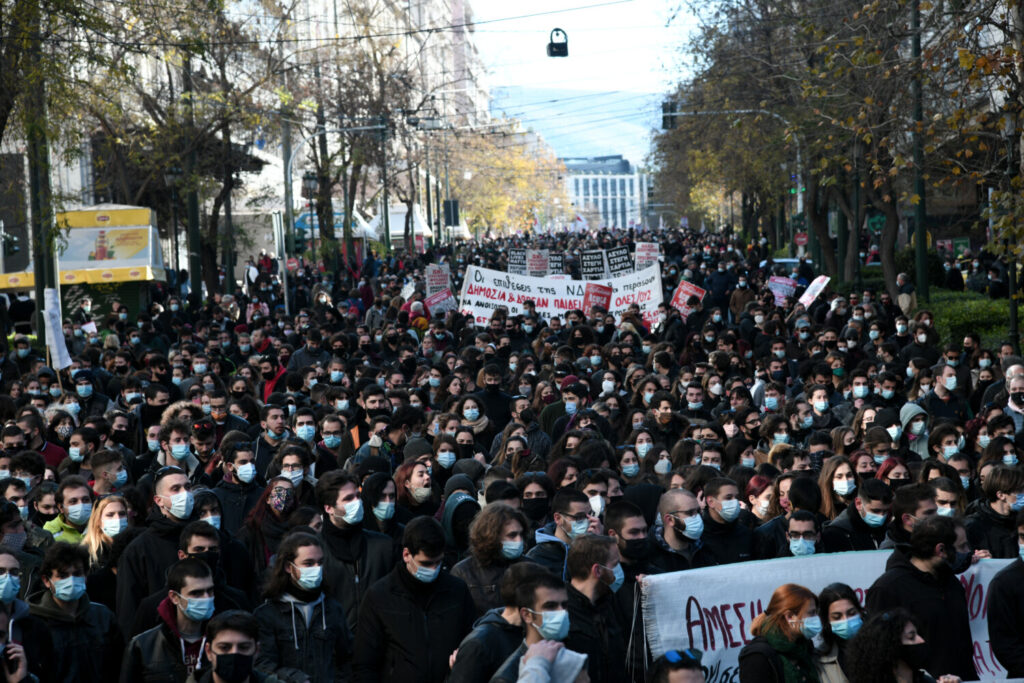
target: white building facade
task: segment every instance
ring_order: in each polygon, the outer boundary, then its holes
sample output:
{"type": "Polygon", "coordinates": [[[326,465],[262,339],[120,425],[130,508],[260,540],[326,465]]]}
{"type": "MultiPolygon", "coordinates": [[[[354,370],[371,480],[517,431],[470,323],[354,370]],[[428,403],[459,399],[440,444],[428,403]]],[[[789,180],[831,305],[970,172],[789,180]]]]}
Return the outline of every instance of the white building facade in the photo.
{"type": "Polygon", "coordinates": [[[599,216],[600,226],[591,224],[590,228],[605,227],[625,228],[641,224],[645,210],[649,177],[620,155],[602,157],[584,158],[562,158],[566,168],[565,187],[576,213],[590,221],[589,216],[599,216]]]}

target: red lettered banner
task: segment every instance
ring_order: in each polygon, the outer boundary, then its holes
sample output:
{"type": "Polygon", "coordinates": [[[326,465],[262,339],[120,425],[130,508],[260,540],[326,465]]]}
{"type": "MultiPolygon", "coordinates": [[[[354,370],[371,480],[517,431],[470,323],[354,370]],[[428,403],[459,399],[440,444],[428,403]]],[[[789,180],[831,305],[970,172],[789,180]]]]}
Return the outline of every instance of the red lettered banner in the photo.
{"type": "Polygon", "coordinates": [[[681,281],[675,291],[671,302],[671,306],[679,311],[683,320],[686,320],[692,309],[686,303],[690,296],[696,296],[703,301],[706,291],[694,284],[687,281],[681,281]]]}
{"type": "Polygon", "coordinates": [[[601,306],[607,311],[610,305],[613,293],[613,287],[588,282],[585,286],[583,305],[583,313],[588,313],[593,305],[601,306]]]}

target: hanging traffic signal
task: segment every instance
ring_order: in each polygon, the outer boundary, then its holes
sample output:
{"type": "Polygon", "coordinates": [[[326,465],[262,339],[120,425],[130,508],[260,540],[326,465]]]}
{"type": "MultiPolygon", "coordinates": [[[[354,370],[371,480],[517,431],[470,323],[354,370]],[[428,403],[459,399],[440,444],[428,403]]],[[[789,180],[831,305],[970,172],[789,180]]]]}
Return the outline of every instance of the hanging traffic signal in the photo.
{"type": "Polygon", "coordinates": [[[549,35],[549,42],[547,46],[547,55],[550,57],[568,57],[568,48],[567,35],[561,28],[554,28],[549,35]]]}

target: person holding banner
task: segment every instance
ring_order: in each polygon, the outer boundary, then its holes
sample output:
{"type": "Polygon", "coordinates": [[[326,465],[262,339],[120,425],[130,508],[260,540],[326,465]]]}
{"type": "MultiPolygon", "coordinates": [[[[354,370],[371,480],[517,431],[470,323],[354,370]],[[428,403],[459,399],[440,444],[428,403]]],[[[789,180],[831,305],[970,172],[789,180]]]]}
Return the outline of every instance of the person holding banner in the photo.
{"type": "Polygon", "coordinates": [[[755,638],[742,649],[739,656],[740,682],[745,683],[818,683],[820,679],[815,664],[812,640],[822,632],[822,623],[818,615],[817,598],[809,589],[797,584],[785,584],[775,590],[764,612],[757,616],[749,629],[755,638]]]}
{"type": "Polygon", "coordinates": [[[989,639],[994,655],[1007,672],[1008,678],[1024,678],[1024,511],[1018,511],[1015,515],[1015,529],[1016,541],[1020,550],[1014,561],[998,572],[990,583],[987,607],[987,626],[989,639]]]}
{"type": "Polygon", "coordinates": [[[873,615],[850,645],[848,657],[849,683],[961,683],[961,677],[948,674],[934,676],[925,670],[926,659],[934,648],[921,634],[922,620],[905,609],[898,608],[873,615]]]}

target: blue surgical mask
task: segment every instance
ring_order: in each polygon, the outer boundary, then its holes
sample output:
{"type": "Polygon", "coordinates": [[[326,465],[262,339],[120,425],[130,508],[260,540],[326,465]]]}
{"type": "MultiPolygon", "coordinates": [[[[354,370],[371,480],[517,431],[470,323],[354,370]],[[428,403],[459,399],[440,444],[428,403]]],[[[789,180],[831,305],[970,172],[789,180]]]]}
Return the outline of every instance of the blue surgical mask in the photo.
{"type": "Polygon", "coordinates": [[[188,619],[195,622],[201,622],[210,619],[213,615],[215,606],[213,597],[205,598],[196,598],[186,599],[179,594],[179,596],[186,601],[186,607],[182,610],[188,619]]]}
{"type": "Polygon", "coordinates": [[[790,440],[788,433],[781,434],[773,434],[773,444],[777,445],[780,444],[788,444],[790,440]]]}
{"type": "Polygon", "coordinates": [[[312,567],[297,567],[299,571],[300,575],[296,582],[299,587],[307,591],[319,588],[322,582],[323,570],[323,566],[314,566],[312,567]]]}
{"type": "Polygon", "coordinates": [[[639,473],[640,467],[638,463],[631,463],[633,464],[623,465],[622,470],[623,475],[630,478],[634,477],[639,473]]]}
{"type": "Polygon", "coordinates": [[[883,526],[888,516],[869,512],[865,512],[862,517],[863,521],[869,526],[875,528],[883,526]]]}
{"type": "Polygon", "coordinates": [[[113,518],[106,518],[102,520],[101,527],[103,532],[112,538],[115,537],[127,527],[127,517],[115,517],[113,518]]]}
{"type": "Polygon", "coordinates": [[[336,448],[340,445],[341,441],[341,437],[337,435],[326,435],[323,440],[325,446],[330,449],[336,448]]]}
{"type": "Polygon", "coordinates": [[[209,515],[200,521],[205,521],[212,526],[217,529],[221,529],[221,515],[209,515]]]}
{"type": "Polygon", "coordinates": [[[381,521],[386,521],[394,517],[395,510],[395,502],[382,502],[378,502],[374,507],[373,513],[376,518],[381,521]]]}
{"type": "Polygon", "coordinates": [[[963,489],[967,490],[970,486],[970,476],[960,476],[960,479],[963,489]]]}
{"type": "Polygon", "coordinates": [[[74,462],[79,463],[84,460],[84,455],[79,447],[69,447],[68,452],[70,459],[74,462]]]}
{"type": "Polygon", "coordinates": [[[83,596],[86,590],[86,578],[83,576],[70,576],[52,582],[52,590],[54,597],[63,602],[71,602],[76,601],[83,596]]]}
{"type": "Polygon", "coordinates": [[[880,393],[883,399],[887,400],[891,400],[894,395],[894,390],[882,389],[880,393]]]}
{"type": "Polygon", "coordinates": [[[13,576],[9,573],[0,576],[0,601],[6,604],[11,602],[17,595],[20,590],[20,577],[13,576]]]}
{"type": "Polygon", "coordinates": [[[415,578],[420,582],[429,584],[436,580],[440,572],[441,568],[440,564],[433,568],[418,567],[414,575],[415,578]]]}
{"type": "Polygon", "coordinates": [[[78,503],[67,507],[66,514],[68,521],[77,526],[82,526],[88,521],[92,511],[92,503],[78,503]]]}
{"type": "Polygon", "coordinates": [[[808,540],[801,538],[790,539],[789,544],[790,551],[793,556],[797,557],[813,555],[815,552],[815,545],[813,541],[808,540]]]}
{"type": "Polygon", "coordinates": [[[566,531],[566,535],[572,540],[583,536],[587,533],[589,526],[589,519],[585,518],[581,520],[575,520],[570,523],[570,528],[566,531]]]}
{"type": "Polygon", "coordinates": [[[454,452],[448,451],[443,451],[438,453],[437,458],[438,464],[445,469],[450,469],[454,464],[456,460],[456,456],[454,452]]]}
{"type": "Polygon", "coordinates": [[[533,624],[543,639],[560,641],[565,639],[569,632],[570,625],[568,612],[565,610],[560,610],[544,611],[539,613],[529,610],[535,616],[539,614],[542,616],[542,622],[539,626],[535,621],[533,624]]]}
{"type": "Polygon", "coordinates": [[[773,411],[777,410],[778,404],[778,398],[775,396],[764,396],[764,406],[766,410],[773,411]]]}
{"type": "Polygon", "coordinates": [[[613,582],[608,586],[613,593],[620,589],[624,582],[625,574],[620,563],[613,568],[609,568],[613,573],[614,578],[613,582]]]}
{"type": "Polygon", "coordinates": [[[862,626],[863,620],[860,615],[856,615],[846,619],[831,622],[830,627],[833,634],[837,637],[843,640],[848,640],[855,636],[862,626]]]}
{"type": "Polygon", "coordinates": [[[739,516],[741,509],[739,499],[721,500],[721,505],[720,514],[726,522],[732,522],[739,516]]]}
{"type": "Polygon", "coordinates": [[[948,445],[943,447],[943,455],[944,459],[948,460],[959,452],[959,449],[957,445],[948,445]]]}
{"type": "Polygon", "coordinates": [[[347,503],[343,507],[344,509],[343,520],[346,524],[353,525],[360,523],[363,519],[364,511],[362,500],[358,498],[347,503]]]}
{"type": "Polygon", "coordinates": [[[833,489],[839,496],[847,496],[855,490],[857,484],[852,480],[833,480],[833,489]]]}
{"type": "Polygon", "coordinates": [[[691,540],[698,540],[703,533],[704,527],[703,518],[699,515],[693,515],[684,519],[684,530],[682,531],[682,535],[691,540]]]}
{"type": "Polygon", "coordinates": [[[184,444],[177,444],[171,445],[171,454],[174,459],[180,462],[188,457],[190,453],[190,445],[186,443],[184,444]]]}
{"type": "Polygon", "coordinates": [[[519,558],[522,554],[524,546],[523,541],[502,541],[502,554],[504,558],[511,560],[519,558]]]}
{"type": "Polygon", "coordinates": [[[466,420],[471,422],[476,421],[479,417],[479,410],[476,408],[466,408],[463,412],[463,416],[466,420]]]}
{"type": "Polygon", "coordinates": [[[803,428],[806,429],[810,428],[813,424],[813,415],[808,415],[803,418],[801,423],[803,428]]]}
{"type": "Polygon", "coordinates": [[[244,483],[249,483],[254,479],[256,471],[255,465],[251,462],[238,466],[236,466],[235,475],[240,482],[244,483]]]}
{"type": "Polygon", "coordinates": [[[296,436],[307,442],[312,442],[315,436],[316,428],[312,425],[301,425],[295,428],[296,436]]]}
{"type": "Polygon", "coordinates": [[[564,404],[566,414],[570,415],[574,415],[577,411],[578,405],[576,401],[566,401],[564,404]]]}
{"type": "Polygon", "coordinates": [[[815,616],[803,618],[800,631],[807,639],[812,639],[821,633],[822,629],[822,624],[819,616],[815,616]]]}
{"type": "Polygon", "coordinates": [[[1009,466],[1014,466],[1018,464],[1018,459],[1015,453],[1012,453],[1002,455],[1002,461],[1004,465],[1009,466]]]}
{"type": "Polygon", "coordinates": [[[83,398],[89,398],[93,393],[93,389],[92,385],[85,384],[87,385],[76,385],[76,391],[79,396],[83,398]]]}
{"type": "Polygon", "coordinates": [[[1024,493],[1017,493],[1015,501],[1011,505],[1011,509],[1014,511],[1018,511],[1024,508],[1024,493]]]}
{"type": "Polygon", "coordinates": [[[194,504],[194,498],[191,491],[183,491],[169,496],[170,502],[170,506],[169,511],[171,515],[180,520],[186,519],[191,515],[194,504]]]}
{"type": "Polygon", "coordinates": [[[643,442],[637,443],[635,445],[638,457],[641,459],[645,458],[652,448],[653,444],[649,442],[643,442]]]}
{"type": "Polygon", "coordinates": [[[656,473],[662,475],[667,474],[671,471],[672,467],[672,463],[670,459],[660,459],[654,464],[654,469],[656,473]]]}

